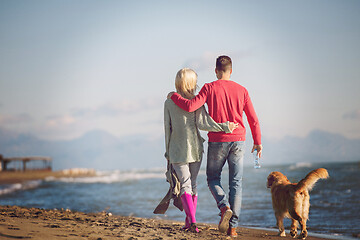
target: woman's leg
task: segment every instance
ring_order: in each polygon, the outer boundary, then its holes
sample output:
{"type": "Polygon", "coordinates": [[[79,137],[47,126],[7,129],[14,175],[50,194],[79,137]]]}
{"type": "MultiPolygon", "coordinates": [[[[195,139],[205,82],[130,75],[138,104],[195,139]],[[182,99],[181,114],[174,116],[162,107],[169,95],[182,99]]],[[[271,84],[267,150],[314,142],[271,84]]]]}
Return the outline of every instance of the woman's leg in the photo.
{"type": "Polygon", "coordinates": [[[201,166],[201,162],[192,162],[194,163],[189,163],[190,177],[191,181],[192,193],[193,196],[197,196],[198,195],[197,188],[197,179],[199,171],[201,166]]]}
{"type": "Polygon", "coordinates": [[[192,193],[192,197],[194,208],[195,215],[196,215],[197,203],[198,199],[197,182],[197,178],[201,165],[201,161],[199,162],[190,163],[189,166],[191,175],[192,193]]]}
{"type": "Polygon", "coordinates": [[[191,231],[198,232],[198,230],[196,227],[195,223],[196,223],[194,203],[193,198],[192,183],[192,179],[191,172],[193,172],[195,177],[195,182],[196,184],[196,180],[197,174],[199,170],[199,166],[198,164],[192,165],[194,164],[178,163],[177,164],[173,164],[173,167],[179,179],[181,186],[181,198],[185,213],[186,213],[185,226],[184,228],[189,228],[191,231]]]}
{"type": "Polygon", "coordinates": [[[192,195],[192,186],[191,177],[190,168],[188,163],[173,163],[172,165],[180,182],[180,196],[184,194],[185,193],[192,195]]]}

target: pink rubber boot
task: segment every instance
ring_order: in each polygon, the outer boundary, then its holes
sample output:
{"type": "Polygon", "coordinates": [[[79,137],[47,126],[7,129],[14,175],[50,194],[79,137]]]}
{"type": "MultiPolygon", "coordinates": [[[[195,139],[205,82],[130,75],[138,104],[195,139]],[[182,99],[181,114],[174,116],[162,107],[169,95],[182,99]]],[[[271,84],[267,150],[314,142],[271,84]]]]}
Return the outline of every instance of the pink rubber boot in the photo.
{"type": "MultiPolygon", "coordinates": [[[[185,226],[182,227],[183,230],[188,230],[190,228],[191,224],[190,218],[187,216],[186,215],[185,222],[185,226]]],[[[194,208],[195,215],[196,215],[197,203],[198,196],[196,195],[192,195],[193,204],[194,208]]]]}
{"type": "MultiPolygon", "coordinates": [[[[196,215],[197,204],[198,196],[197,195],[193,195],[192,197],[194,209],[194,215],[196,215]]],[[[197,232],[198,234],[199,231],[197,227],[195,225],[195,228],[193,232],[197,232]]]]}
{"type": "Polygon", "coordinates": [[[199,232],[198,228],[196,226],[195,210],[194,205],[193,198],[191,194],[185,193],[181,196],[181,198],[184,210],[186,214],[187,218],[190,222],[190,225],[189,230],[192,232],[199,232]]]}
{"type": "Polygon", "coordinates": [[[189,229],[191,225],[189,218],[186,216],[185,219],[185,224],[182,228],[182,230],[186,230],[185,231],[189,229]]]}
{"type": "Polygon", "coordinates": [[[193,195],[192,197],[194,208],[195,216],[196,214],[197,204],[198,196],[197,195],[193,195]]]}

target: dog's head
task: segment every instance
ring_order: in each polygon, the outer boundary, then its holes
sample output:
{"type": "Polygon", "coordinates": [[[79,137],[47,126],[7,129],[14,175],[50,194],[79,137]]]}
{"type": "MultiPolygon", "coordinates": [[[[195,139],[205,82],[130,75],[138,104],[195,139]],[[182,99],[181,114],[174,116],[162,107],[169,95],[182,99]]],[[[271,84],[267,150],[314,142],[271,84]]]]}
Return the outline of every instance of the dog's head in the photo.
{"type": "Polygon", "coordinates": [[[286,183],[290,183],[286,176],[284,175],[280,172],[271,172],[267,178],[267,188],[271,188],[274,185],[286,183]]]}

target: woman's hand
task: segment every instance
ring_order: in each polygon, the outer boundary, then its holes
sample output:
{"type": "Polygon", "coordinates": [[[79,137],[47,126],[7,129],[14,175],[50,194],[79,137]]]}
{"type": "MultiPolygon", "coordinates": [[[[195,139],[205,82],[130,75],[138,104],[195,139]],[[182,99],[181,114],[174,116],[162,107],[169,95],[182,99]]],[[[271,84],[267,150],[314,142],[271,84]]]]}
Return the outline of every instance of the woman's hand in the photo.
{"type": "Polygon", "coordinates": [[[230,122],[229,123],[229,128],[232,133],[234,129],[235,131],[236,127],[237,129],[239,125],[238,123],[230,122]]]}

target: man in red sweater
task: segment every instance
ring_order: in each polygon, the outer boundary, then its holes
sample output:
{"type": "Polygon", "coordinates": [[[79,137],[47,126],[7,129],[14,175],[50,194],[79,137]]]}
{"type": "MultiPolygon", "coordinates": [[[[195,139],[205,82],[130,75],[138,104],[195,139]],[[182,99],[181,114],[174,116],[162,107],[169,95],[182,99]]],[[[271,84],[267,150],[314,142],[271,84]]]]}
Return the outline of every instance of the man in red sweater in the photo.
{"type": "Polygon", "coordinates": [[[208,132],[209,139],[207,161],[207,180],[209,188],[217,203],[217,205],[221,212],[221,219],[219,223],[219,231],[226,232],[230,236],[237,236],[236,229],[238,222],[241,208],[242,192],[243,159],[245,148],[245,138],[246,132],[242,114],[245,112],[251,130],[254,143],[252,151],[256,150],[260,158],[262,151],[260,125],[248,92],[245,88],[237,83],[230,80],[232,69],[232,62],[229,56],[219,56],[216,61],[216,66],[215,70],[218,80],[205,84],[197,96],[190,100],[183,98],[178,93],[171,93],[168,95],[174,102],[177,105],[185,111],[192,112],[196,110],[206,103],[207,103],[209,114],[216,122],[220,123],[228,121],[232,122],[239,123],[239,127],[231,133],[219,132],[208,132]],[[221,172],[226,161],[228,163],[229,171],[229,196],[227,197],[226,193],[221,184],[221,172]]]}

